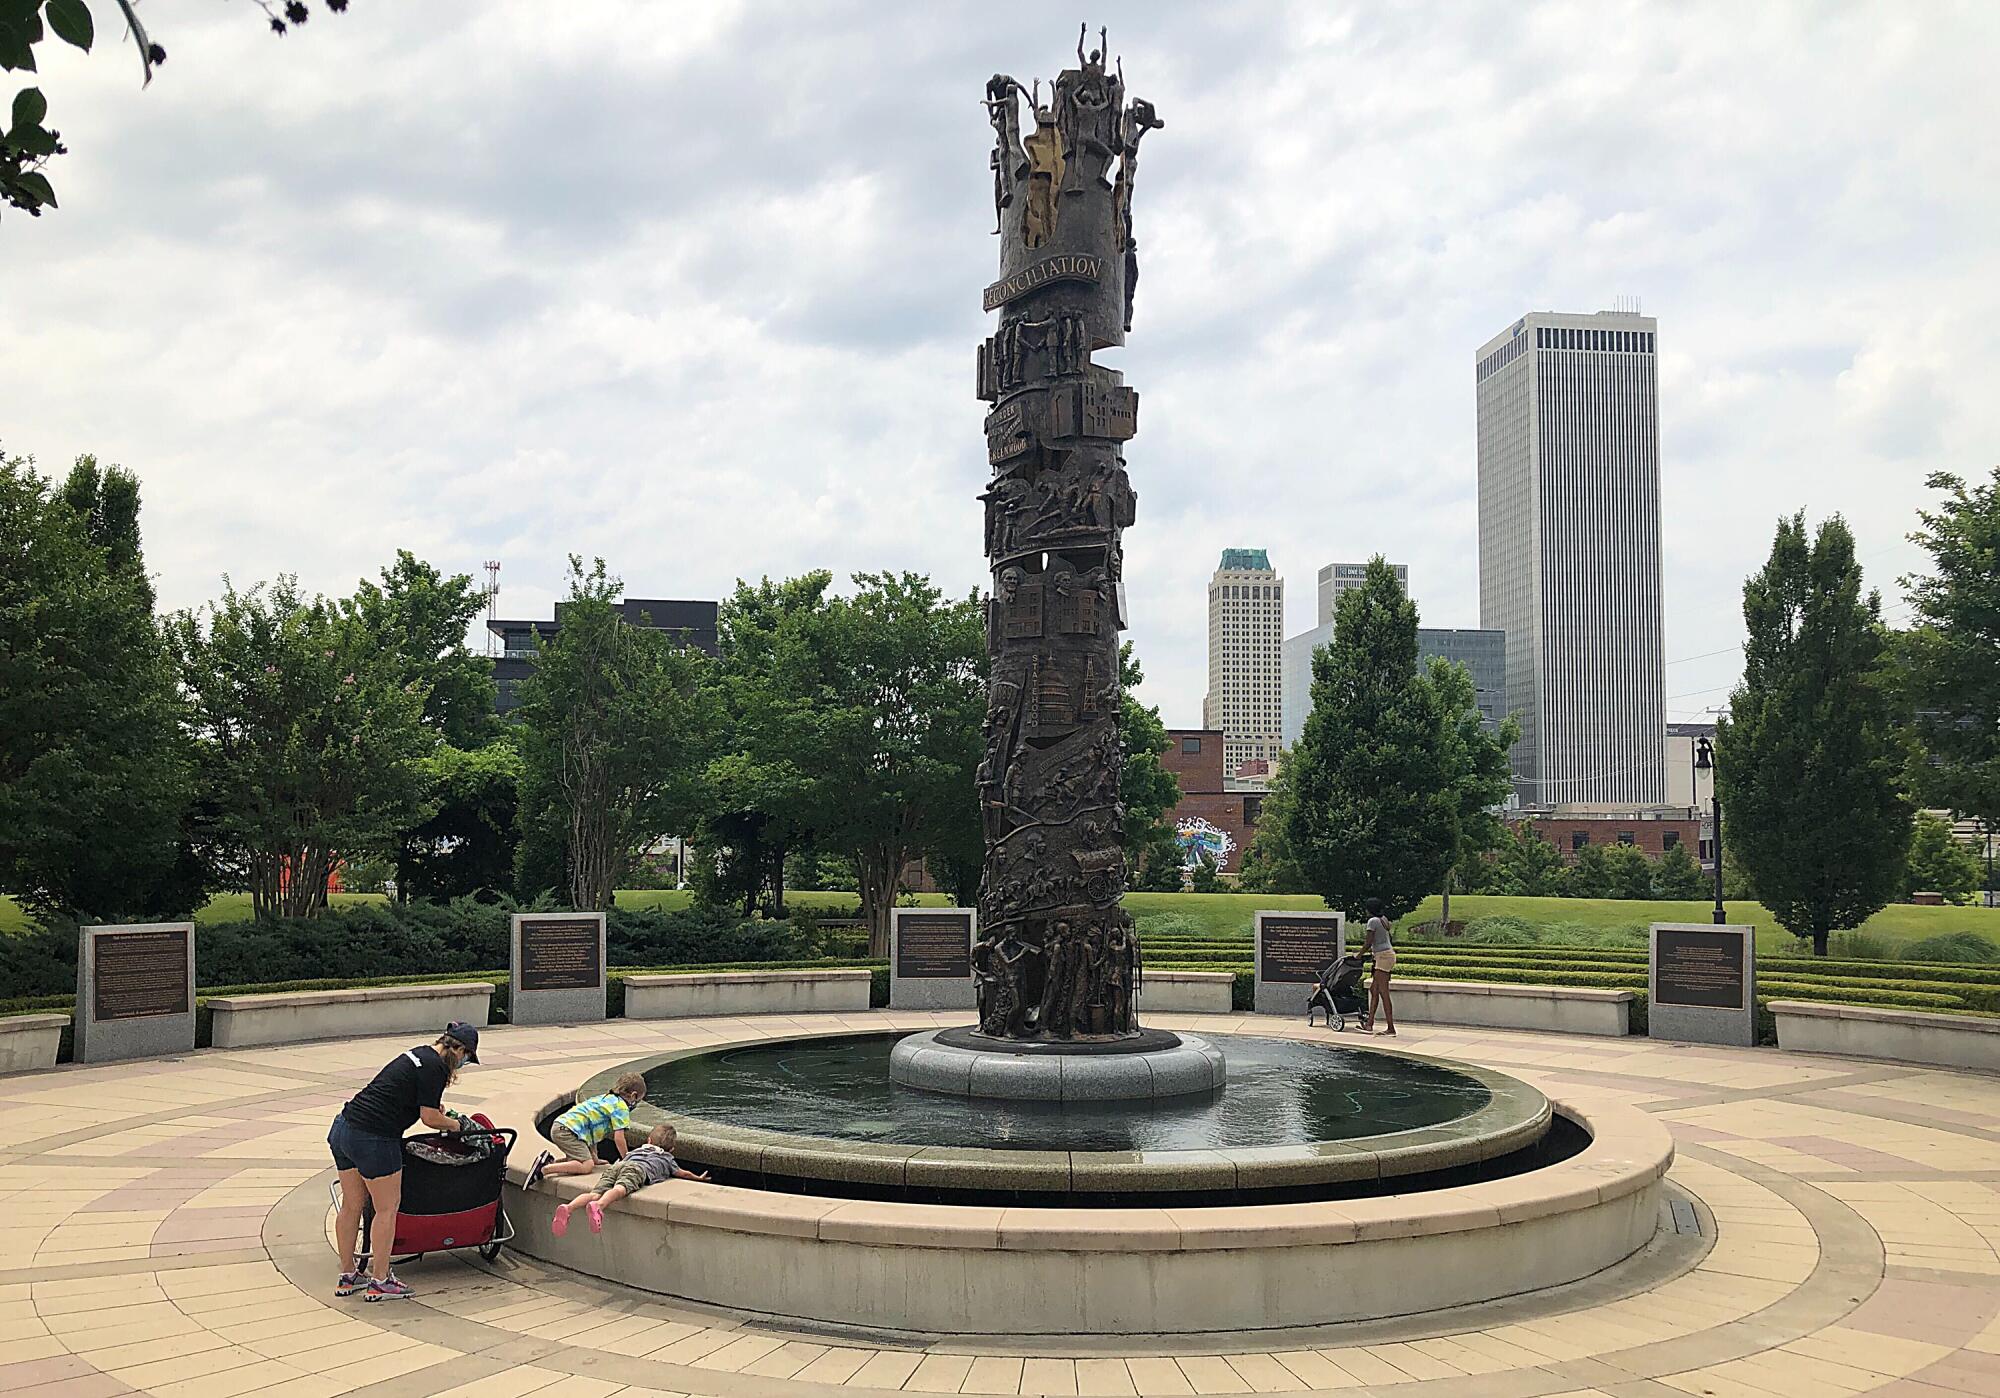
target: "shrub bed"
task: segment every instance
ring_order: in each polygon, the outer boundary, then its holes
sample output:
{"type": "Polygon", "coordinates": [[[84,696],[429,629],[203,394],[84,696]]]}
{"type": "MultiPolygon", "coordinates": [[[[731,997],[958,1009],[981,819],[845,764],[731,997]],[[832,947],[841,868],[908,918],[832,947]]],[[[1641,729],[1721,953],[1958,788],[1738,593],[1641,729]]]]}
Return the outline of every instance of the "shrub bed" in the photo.
{"type": "MultiPolygon", "coordinates": [[[[508,964],[509,919],[517,907],[462,899],[447,903],[359,904],[313,918],[199,924],[196,933],[196,973],[199,987],[317,981],[354,984],[386,977],[445,978],[508,964]]],[[[742,919],[727,911],[644,907],[612,910],[607,917],[607,954],[611,966],[758,964],[820,957],[826,941],[809,915],[786,920],[742,919]]],[[[74,993],[76,929],[59,925],[0,937],[0,996],[14,998],[74,993]]]]}

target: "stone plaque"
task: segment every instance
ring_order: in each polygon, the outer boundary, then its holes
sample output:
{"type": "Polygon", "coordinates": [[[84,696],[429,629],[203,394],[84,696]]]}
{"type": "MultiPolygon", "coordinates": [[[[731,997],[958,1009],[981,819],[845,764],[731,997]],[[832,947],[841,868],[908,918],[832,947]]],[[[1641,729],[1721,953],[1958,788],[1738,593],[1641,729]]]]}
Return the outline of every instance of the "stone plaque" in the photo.
{"type": "Polygon", "coordinates": [[[972,951],[977,925],[976,910],[969,908],[897,908],[891,910],[891,1008],[946,1009],[973,1009],[975,998],[972,970],[972,951]]]}
{"type": "Polygon", "coordinates": [[[602,981],[598,922],[593,918],[554,918],[524,923],[521,936],[519,982],[522,989],[530,992],[590,988],[602,981]]]}
{"type": "Polygon", "coordinates": [[[193,1007],[189,949],[191,931],[178,927],[107,933],[93,939],[91,948],[94,959],[93,1016],[98,1022],[190,1013],[193,1007]]]}
{"type": "Polygon", "coordinates": [[[512,919],[510,1021],[519,1024],[574,1023],[605,1018],[607,1007],[605,919],[604,913],[558,913],[515,914],[512,919]]]}
{"type": "Polygon", "coordinates": [[[1744,960],[1745,947],[1743,938],[1729,933],[1661,929],[1655,937],[1652,1003],[1741,1010],[1746,1003],[1748,970],[1744,960]]]}
{"type": "Polygon", "coordinates": [[[79,928],[77,997],[74,1017],[76,1061],[99,1062],[191,1051],[195,1040],[195,929],[191,922],[85,927],[79,928]]]}
{"type": "Polygon", "coordinates": [[[1257,1013],[1302,1014],[1323,968],[1343,953],[1345,914],[1327,912],[1258,911],[1255,915],[1254,954],[1255,958],[1254,1007],[1257,1013]]]}
{"type": "Polygon", "coordinates": [[[1701,924],[1653,924],[1651,930],[1648,1021],[1648,1035],[1657,1038],[1747,1046],[1756,1044],[1755,930],[1749,926],[1701,924]]]}
{"type": "Polygon", "coordinates": [[[971,921],[968,913],[937,915],[908,914],[899,921],[895,950],[898,976],[906,978],[932,978],[949,979],[970,977],[971,921]]]}

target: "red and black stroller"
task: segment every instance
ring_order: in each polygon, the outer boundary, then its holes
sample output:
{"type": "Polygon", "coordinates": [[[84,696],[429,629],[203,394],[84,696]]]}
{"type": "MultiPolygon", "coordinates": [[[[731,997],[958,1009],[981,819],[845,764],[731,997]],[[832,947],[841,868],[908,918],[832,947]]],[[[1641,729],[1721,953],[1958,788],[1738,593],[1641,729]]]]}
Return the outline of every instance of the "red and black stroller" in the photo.
{"type": "MultiPolygon", "coordinates": [[[[481,1257],[492,1262],[515,1233],[500,1201],[507,1159],[516,1138],[514,1130],[494,1127],[483,1114],[469,1118],[479,1128],[462,1133],[432,1133],[405,1138],[402,1193],[393,1246],[394,1262],[407,1261],[432,1252],[477,1248],[481,1257]]],[[[364,1209],[357,1263],[365,1266],[373,1220],[372,1205],[364,1209]]]]}

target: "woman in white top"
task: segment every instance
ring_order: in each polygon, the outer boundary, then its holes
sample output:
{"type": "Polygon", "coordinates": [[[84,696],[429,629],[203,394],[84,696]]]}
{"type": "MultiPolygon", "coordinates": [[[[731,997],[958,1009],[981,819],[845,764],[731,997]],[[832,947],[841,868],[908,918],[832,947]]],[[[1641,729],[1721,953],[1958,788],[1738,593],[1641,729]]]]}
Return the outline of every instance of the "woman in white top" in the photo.
{"type": "Polygon", "coordinates": [[[1383,915],[1383,906],[1379,898],[1369,898],[1365,904],[1368,915],[1362,952],[1373,957],[1369,1010],[1362,1023],[1363,1031],[1372,1032],[1378,1007],[1387,1026],[1385,1032],[1389,1037],[1396,1034],[1390,988],[1390,983],[1396,957],[1391,940],[1390,922],[1383,915]]]}

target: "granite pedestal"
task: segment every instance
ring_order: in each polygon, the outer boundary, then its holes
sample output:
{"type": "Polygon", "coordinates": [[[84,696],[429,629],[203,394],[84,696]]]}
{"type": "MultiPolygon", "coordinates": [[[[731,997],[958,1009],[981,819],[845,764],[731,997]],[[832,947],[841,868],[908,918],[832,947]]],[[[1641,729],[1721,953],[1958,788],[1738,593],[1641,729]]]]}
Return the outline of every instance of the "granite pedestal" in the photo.
{"type": "Polygon", "coordinates": [[[1216,1090],[1224,1085],[1228,1071],[1222,1053],[1200,1037],[1147,1031],[1154,1046],[1119,1052],[1120,1046],[1071,1043],[1043,1045],[995,1039],[988,1045],[967,1044],[966,1039],[983,1038],[959,1029],[911,1034],[897,1043],[891,1052],[890,1079],[905,1087],[964,1096],[1047,1101],[1100,1101],[1162,1098],[1216,1090]]]}
{"type": "Polygon", "coordinates": [[[606,916],[602,913],[562,913],[513,914],[511,929],[511,996],[508,1019],[515,1024],[579,1023],[601,1020],[607,1017],[606,944],[606,916]]]}
{"type": "Polygon", "coordinates": [[[972,1009],[977,1003],[970,956],[977,937],[977,910],[970,908],[895,908],[891,910],[890,1007],[894,1009],[945,1010],[972,1009]]]}
{"type": "Polygon", "coordinates": [[[82,1064],[190,1052],[195,1045],[195,931],[193,922],[79,927],[78,986],[74,1017],[74,1059],[82,1064]]]}

